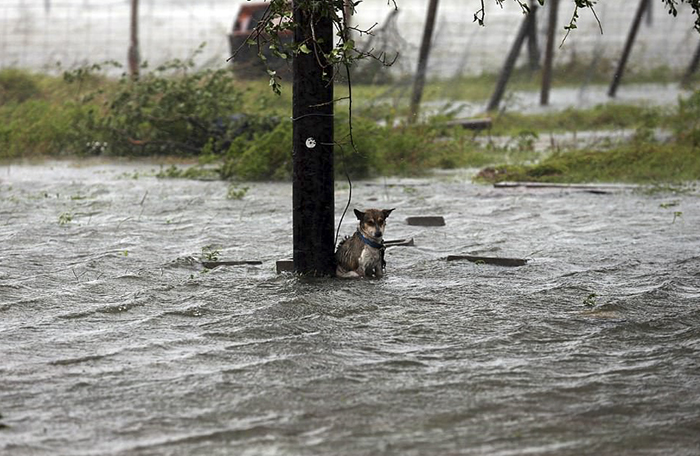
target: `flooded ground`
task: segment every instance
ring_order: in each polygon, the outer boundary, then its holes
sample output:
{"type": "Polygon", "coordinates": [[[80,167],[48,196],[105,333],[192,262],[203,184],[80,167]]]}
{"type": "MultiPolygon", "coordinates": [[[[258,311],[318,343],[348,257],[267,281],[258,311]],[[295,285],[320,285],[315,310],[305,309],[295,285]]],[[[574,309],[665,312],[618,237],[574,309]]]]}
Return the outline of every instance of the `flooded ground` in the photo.
{"type": "MultiPolygon", "coordinates": [[[[550,103],[546,106],[540,106],[540,95],[539,91],[523,90],[507,90],[499,106],[499,110],[505,112],[515,112],[525,114],[543,114],[562,111],[570,109],[591,109],[607,103],[647,107],[664,107],[670,110],[676,108],[680,99],[686,99],[694,92],[675,83],[667,84],[648,83],[644,84],[626,84],[620,86],[615,97],[611,98],[608,94],[608,86],[599,84],[592,84],[579,87],[555,87],[550,90],[550,103]]],[[[460,101],[444,99],[421,104],[427,116],[447,112],[459,118],[465,118],[482,115],[486,111],[487,103],[460,101]]]]}
{"type": "MultiPolygon", "coordinates": [[[[696,193],[619,191],[601,194],[571,189],[498,189],[472,184],[468,172],[409,180],[355,182],[353,207],[397,207],[389,220],[387,239],[414,238],[416,246],[388,249],[388,275],[382,280],[344,281],[329,279],[305,280],[274,272],[274,261],[291,255],[291,185],[253,183],[243,199],[226,199],[228,183],[155,179],[153,165],[54,163],[34,166],[3,165],[0,174],[0,453],[10,455],[241,455],[286,454],[394,455],[521,454],[578,455],[699,454],[700,442],[700,196],[696,193]],[[525,267],[511,268],[444,260],[447,255],[461,253],[531,259],[525,267]],[[203,270],[197,260],[218,250],[222,260],[262,260],[262,265],[203,270]],[[446,227],[408,227],[406,216],[444,215],[446,227]]],[[[336,197],[336,213],[341,214],[348,192],[340,183],[336,197]]],[[[354,222],[346,217],[341,232],[352,233],[354,222]]]]}

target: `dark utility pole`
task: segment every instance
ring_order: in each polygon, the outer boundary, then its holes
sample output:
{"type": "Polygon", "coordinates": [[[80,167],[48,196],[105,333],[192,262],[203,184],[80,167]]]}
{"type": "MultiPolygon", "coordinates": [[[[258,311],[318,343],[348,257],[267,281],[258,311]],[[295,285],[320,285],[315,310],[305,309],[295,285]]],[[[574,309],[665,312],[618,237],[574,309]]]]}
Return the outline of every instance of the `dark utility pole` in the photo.
{"type": "Polygon", "coordinates": [[[649,0],[641,0],[640,2],[631,27],[619,62],[609,89],[608,94],[611,97],[615,97],[617,89],[622,78],[628,58],[635,40],[641,22],[645,12],[649,4],[649,0]]]}
{"type": "Polygon", "coordinates": [[[139,71],[139,64],[140,58],[139,53],[138,30],[138,10],[139,0],[131,0],[131,11],[130,34],[130,44],[128,50],[128,61],[129,73],[132,78],[138,77],[139,71]]]}
{"type": "Polygon", "coordinates": [[[429,0],[427,15],[419,53],[418,66],[415,77],[411,101],[409,122],[414,122],[417,118],[424,87],[426,77],[427,67],[435,21],[438,4],[438,0],[429,0]]]}
{"type": "Polygon", "coordinates": [[[548,3],[550,7],[549,13],[547,35],[547,40],[542,75],[542,82],[540,103],[543,107],[549,104],[549,95],[551,86],[553,62],[554,58],[554,43],[556,36],[556,27],[558,15],[558,8],[559,0],[550,0],[548,3]]]}
{"type": "Polygon", "coordinates": [[[323,55],[331,52],[334,42],[333,25],[331,19],[317,13],[313,17],[309,0],[295,0],[293,5],[294,35],[294,43],[305,43],[311,52],[307,54],[299,52],[293,59],[293,249],[294,272],[322,276],[334,276],[334,173],[333,144],[333,97],[332,68],[328,65],[323,55]]]}

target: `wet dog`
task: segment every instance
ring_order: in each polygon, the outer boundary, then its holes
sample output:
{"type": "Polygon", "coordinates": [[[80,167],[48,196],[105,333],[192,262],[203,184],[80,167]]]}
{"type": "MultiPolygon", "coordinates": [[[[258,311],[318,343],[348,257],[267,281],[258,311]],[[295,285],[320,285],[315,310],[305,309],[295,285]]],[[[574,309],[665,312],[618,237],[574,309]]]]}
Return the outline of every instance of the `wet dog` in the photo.
{"type": "Polygon", "coordinates": [[[384,276],[385,266],[384,256],[385,248],[383,238],[387,218],[394,209],[385,210],[371,209],[364,212],[355,209],[354,212],[359,222],[358,228],[356,232],[339,243],[335,256],[336,262],[336,276],[341,278],[378,277],[384,276]]]}

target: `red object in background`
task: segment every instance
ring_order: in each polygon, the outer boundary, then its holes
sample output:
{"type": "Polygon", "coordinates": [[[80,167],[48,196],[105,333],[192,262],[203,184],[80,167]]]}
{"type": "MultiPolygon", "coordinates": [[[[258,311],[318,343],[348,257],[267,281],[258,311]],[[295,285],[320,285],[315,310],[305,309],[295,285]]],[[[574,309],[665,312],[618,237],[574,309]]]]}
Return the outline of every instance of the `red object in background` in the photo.
{"type": "MultiPolygon", "coordinates": [[[[263,2],[248,3],[241,6],[233,24],[232,32],[228,35],[231,55],[235,57],[231,61],[236,74],[243,77],[267,77],[265,65],[258,56],[259,49],[267,59],[267,63],[270,68],[279,72],[286,69],[291,72],[291,59],[283,59],[273,54],[270,50],[267,41],[262,36],[259,42],[260,50],[257,44],[247,44],[248,39],[256,39],[255,34],[251,35],[260,21],[264,19],[269,7],[269,3],[263,2]]],[[[291,43],[293,36],[291,31],[280,32],[280,38],[283,43],[291,43]]]]}

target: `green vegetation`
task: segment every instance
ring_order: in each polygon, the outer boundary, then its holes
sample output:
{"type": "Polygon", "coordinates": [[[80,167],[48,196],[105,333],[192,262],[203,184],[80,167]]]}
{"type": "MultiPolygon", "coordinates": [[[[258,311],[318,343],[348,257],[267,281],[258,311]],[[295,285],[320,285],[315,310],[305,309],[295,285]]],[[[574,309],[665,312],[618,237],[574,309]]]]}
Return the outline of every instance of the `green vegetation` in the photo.
{"type": "Polygon", "coordinates": [[[240,187],[235,183],[230,183],[227,191],[226,198],[232,200],[240,200],[244,198],[250,188],[246,186],[240,187]]]}
{"type": "Polygon", "coordinates": [[[700,90],[687,100],[680,101],[676,112],[663,116],[656,112],[644,111],[638,121],[639,123],[630,142],[609,148],[590,149],[567,151],[556,151],[536,163],[530,164],[505,164],[483,169],[476,178],[489,182],[511,181],[572,182],[635,182],[639,183],[680,182],[691,181],[700,179],[700,90]],[[656,142],[652,129],[660,125],[671,128],[673,132],[672,140],[667,142],[656,142]]]}
{"type": "MultiPolygon", "coordinates": [[[[194,58],[183,61],[177,60],[145,73],[137,81],[125,76],[115,80],[100,74],[107,64],[87,66],[67,73],[61,78],[9,69],[0,72],[0,159],[54,156],[85,157],[91,156],[170,157],[199,160],[196,166],[162,168],[153,175],[162,178],[219,179],[238,181],[290,179],[291,173],[291,89],[283,84],[281,97],[273,94],[265,81],[240,81],[229,70],[194,70],[194,58]]],[[[354,179],[375,175],[417,175],[434,168],[484,168],[477,178],[482,181],[522,180],[555,182],[610,181],[654,183],[700,180],[700,91],[674,108],[606,104],[590,109],[531,115],[503,111],[493,119],[493,128],[485,134],[444,125],[449,115],[436,116],[427,123],[409,126],[403,123],[405,94],[400,83],[390,86],[354,86],[353,147],[351,143],[346,101],[340,101],[336,110],[336,169],[339,175],[347,173],[354,179]],[[543,150],[540,139],[551,133],[623,129],[634,132],[629,143],[604,143],[578,150],[543,150]],[[660,141],[656,139],[657,128],[667,132],[671,139],[660,141]]],[[[428,87],[428,96],[445,97],[445,90],[454,91],[453,98],[476,101],[490,94],[494,78],[481,75],[452,83],[428,87]]],[[[232,185],[226,198],[243,199],[248,188],[232,185]]],[[[514,78],[514,86],[526,88],[534,80],[518,73],[514,78]]],[[[639,78],[664,79],[669,72],[660,70],[639,78]]],[[[339,83],[336,96],[340,99],[346,95],[339,83]]],[[[564,78],[554,84],[566,84],[564,78]]]]}
{"type": "Polygon", "coordinates": [[[58,220],[59,225],[63,226],[69,224],[73,219],[73,218],[72,214],[68,212],[64,212],[59,215],[58,220]]]}
{"type": "Polygon", "coordinates": [[[218,261],[220,257],[220,247],[215,245],[208,245],[201,248],[202,253],[201,256],[202,261],[218,261]]]}
{"type": "Polygon", "coordinates": [[[559,132],[569,132],[602,130],[635,129],[646,125],[650,127],[665,128],[671,128],[674,115],[673,109],[668,108],[613,104],[597,105],[591,109],[579,110],[569,108],[562,112],[539,114],[522,114],[515,112],[507,112],[499,115],[498,120],[493,129],[492,134],[497,135],[512,135],[524,131],[559,132]]]}
{"type": "Polygon", "coordinates": [[[183,167],[179,167],[175,165],[172,165],[161,170],[154,175],[158,178],[178,178],[200,180],[214,180],[219,178],[219,173],[217,169],[200,166],[183,167]]]}
{"type": "MultiPolygon", "coordinates": [[[[422,101],[456,100],[485,103],[492,95],[497,75],[487,73],[478,75],[464,75],[452,78],[431,80],[426,83],[422,101]]],[[[572,60],[557,67],[553,73],[552,87],[577,87],[599,85],[607,86],[612,79],[616,62],[608,60],[600,59],[593,62],[572,60]]],[[[413,82],[411,78],[404,78],[390,85],[353,86],[353,95],[360,101],[385,99],[394,100],[401,97],[407,104],[413,82]]],[[[657,84],[675,84],[683,77],[666,66],[646,68],[628,68],[624,80],[626,84],[652,83],[657,84]]],[[[514,70],[508,82],[508,91],[531,91],[538,92],[541,88],[541,72],[531,70],[525,67],[514,70]]],[[[347,96],[347,89],[338,83],[335,94],[339,98],[347,96]]],[[[700,75],[696,74],[690,82],[696,84],[700,79],[700,75]]]]}
{"type": "Polygon", "coordinates": [[[0,72],[0,105],[13,102],[20,103],[34,97],[38,97],[41,93],[37,83],[37,77],[25,73],[17,69],[10,68],[0,72]]]}
{"type": "Polygon", "coordinates": [[[595,307],[597,301],[598,295],[595,293],[590,293],[583,301],[584,306],[589,307],[595,307]]]}
{"type": "Polygon", "coordinates": [[[486,168],[479,173],[478,178],[488,182],[513,181],[530,181],[563,183],[586,182],[634,182],[639,183],[680,182],[700,179],[700,149],[686,145],[672,144],[636,144],[632,143],[609,150],[584,150],[556,152],[546,157],[538,163],[530,165],[514,164],[486,168]]]}

